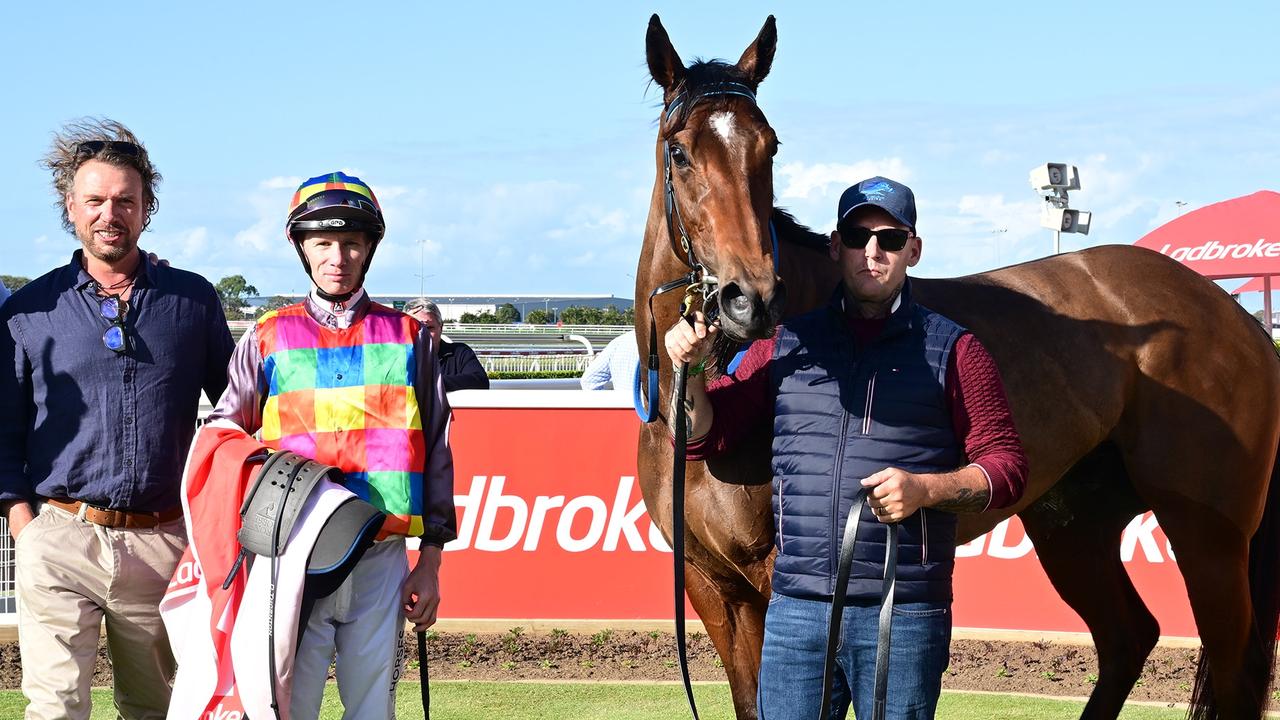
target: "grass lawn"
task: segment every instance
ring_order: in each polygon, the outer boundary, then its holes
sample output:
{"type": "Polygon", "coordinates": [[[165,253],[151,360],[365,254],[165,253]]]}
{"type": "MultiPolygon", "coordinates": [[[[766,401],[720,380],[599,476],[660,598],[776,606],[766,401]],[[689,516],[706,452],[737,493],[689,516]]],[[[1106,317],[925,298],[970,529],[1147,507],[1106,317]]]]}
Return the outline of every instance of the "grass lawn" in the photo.
{"type": "MultiPolygon", "coordinates": [[[[606,684],[602,683],[438,682],[432,684],[432,707],[434,720],[490,720],[497,717],[524,720],[644,720],[691,717],[685,705],[683,690],[679,685],[606,684]]],[[[944,693],[937,716],[944,720],[1065,720],[1078,718],[1083,703],[1033,698],[953,693],[944,693]]],[[[695,689],[701,716],[707,720],[733,720],[727,683],[698,685],[695,689]]],[[[398,694],[398,718],[421,718],[417,683],[401,683],[398,694]]],[[[1133,706],[1120,715],[1125,720],[1172,720],[1185,717],[1185,711],[1133,706]]],[[[20,718],[25,701],[19,691],[0,691],[0,718],[20,718]]],[[[93,720],[114,719],[110,690],[93,691],[93,720]]],[[[321,717],[327,720],[339,720],[342,712],[335,685],[326,690],[326,701],[321,717]]]]}

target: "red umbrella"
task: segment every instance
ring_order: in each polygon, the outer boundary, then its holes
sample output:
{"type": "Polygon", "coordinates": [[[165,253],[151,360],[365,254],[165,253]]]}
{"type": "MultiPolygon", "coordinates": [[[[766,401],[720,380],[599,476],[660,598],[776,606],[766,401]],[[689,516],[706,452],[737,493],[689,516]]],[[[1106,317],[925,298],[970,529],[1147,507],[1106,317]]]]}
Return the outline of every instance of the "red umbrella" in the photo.
{"type": "Polygon", "coordinates": [[[1233,290],[1228,291],[1232,294],[1236,295],[1253,292],[1264,292],[1264,278],[1260,277],[1254,277],[1233,290]]]}
{"type": "Polygon", "coordinates": [[[1264,190],[1245,196],[1213,204],[1185,214],[1157,228],[1139,240],[1135,244],[1173,257],[1206,277],[1221,278],[1280,275],[1280,193],[1264,190]]]}

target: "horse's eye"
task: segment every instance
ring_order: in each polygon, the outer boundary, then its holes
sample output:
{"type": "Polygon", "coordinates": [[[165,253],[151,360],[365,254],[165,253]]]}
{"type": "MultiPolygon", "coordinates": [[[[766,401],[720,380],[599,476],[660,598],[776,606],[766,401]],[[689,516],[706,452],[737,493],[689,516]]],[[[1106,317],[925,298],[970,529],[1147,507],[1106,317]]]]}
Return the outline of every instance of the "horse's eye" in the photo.
{"type": "Polygon", "coordinates": [[[669,153],[671,160],[676,167],[681,168],[688,168],[690,165],[690,161],[684,149],[676,144],[670,147],[669,153]]]}

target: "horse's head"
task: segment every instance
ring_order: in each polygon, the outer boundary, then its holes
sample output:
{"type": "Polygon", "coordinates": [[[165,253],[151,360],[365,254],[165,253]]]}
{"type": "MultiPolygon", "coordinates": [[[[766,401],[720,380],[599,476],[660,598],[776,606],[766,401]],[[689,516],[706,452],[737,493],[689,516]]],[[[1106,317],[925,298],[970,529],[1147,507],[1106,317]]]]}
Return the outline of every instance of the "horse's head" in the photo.
{"type": "Polygon", "coordinates": [[[782,315],[786,291],[776,272],[769,223],[773,207],[772,163],[779,140],[754,100],[756,88],[769,72],[776,45],[775,21],[771,15],[754,41],[735,64],[718,61],[698,61],[686,67],[679,57],[657,15],[652,16],[647,33],[647,60],[651,75],[665,93],[657,146],[658,183],[663,202],[661,218],[651,217],[650,230],[654,232],[656,219],[664,220],[674,254],[696,268],[700,265],[720,282],[716,302],[708,309],[718,310],[720,329],[735,339],[746,340],[769,336],[782,315]]]}

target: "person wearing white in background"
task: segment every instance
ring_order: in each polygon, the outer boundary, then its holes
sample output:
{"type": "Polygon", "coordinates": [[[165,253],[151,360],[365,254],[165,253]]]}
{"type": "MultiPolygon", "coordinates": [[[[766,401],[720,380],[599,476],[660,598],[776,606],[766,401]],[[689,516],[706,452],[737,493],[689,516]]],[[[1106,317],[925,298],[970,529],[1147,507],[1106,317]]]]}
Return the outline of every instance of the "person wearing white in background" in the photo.
{"type": "Polygon", "coordinates": [[[630,330],[613,339],[591,360],[580,379],[580,386],[585,390],[602,390],[611,388],[617,391],[632,392],[636,372],[639,365],[638,349],[635,330],[630,330]]]}

